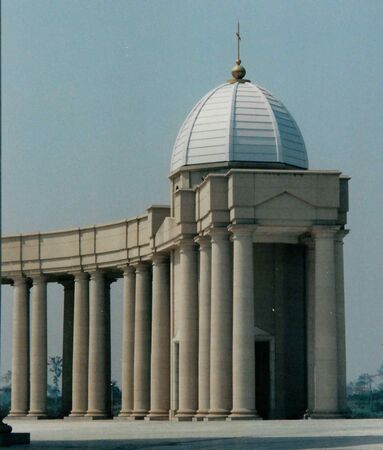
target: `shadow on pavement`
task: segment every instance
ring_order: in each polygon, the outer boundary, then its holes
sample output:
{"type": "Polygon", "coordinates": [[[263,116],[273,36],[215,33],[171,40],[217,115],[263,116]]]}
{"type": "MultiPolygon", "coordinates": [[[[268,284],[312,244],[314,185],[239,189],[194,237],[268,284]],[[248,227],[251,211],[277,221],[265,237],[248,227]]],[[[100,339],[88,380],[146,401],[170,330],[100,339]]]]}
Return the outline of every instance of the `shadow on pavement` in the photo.
{"type": "Polygon", "coordinates": [[[364,446],[381,445],[378,447],[372,447],[378,449],[383,449],[383,436],[374,436],[351,436],[341,437],[337,436],[303,437],[266,437],[256,438],[252,437],[240,438],[197,438],[193,439],[189,438],[177,439],[107,440],[48,441],[32,441],[30,446],[17,446],[11,447],[15,450],[29,450],[51,449],[56,450],[69,449],[74,450],[78,449],[109,450],[150,450],[173,449],[180,450],[199,449],[203,450],[207,449],[224,450],[306,450],[343,448],[352,449],[352,447],[364,445],[364,446]]]}

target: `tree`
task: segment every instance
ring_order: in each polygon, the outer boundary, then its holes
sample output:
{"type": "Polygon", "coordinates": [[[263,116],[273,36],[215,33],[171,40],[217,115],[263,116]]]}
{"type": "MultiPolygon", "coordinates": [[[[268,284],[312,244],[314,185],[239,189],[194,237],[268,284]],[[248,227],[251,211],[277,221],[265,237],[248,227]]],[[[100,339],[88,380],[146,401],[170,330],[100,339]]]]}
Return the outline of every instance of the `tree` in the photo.
{"type": "Polygon", "coordinates": [[[49,357],[48,366],[49,366],[49,370],[53,375],[53,387],[52,391],[54,399],[55,407],[55,413],[57,414],[59,411],[58,400],[60,392],[60,387],[59,387],[61,375],[62,375],[62,364],[63,362],[62,357],[56,356],[52,356],[54,357],[49,357]]]}

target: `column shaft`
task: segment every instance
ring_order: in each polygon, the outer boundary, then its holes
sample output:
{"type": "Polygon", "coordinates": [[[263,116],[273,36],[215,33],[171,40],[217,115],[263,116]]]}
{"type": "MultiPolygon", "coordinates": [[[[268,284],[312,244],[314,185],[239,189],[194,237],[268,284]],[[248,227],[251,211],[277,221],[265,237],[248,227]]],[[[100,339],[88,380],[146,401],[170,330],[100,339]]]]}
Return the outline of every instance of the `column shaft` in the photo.
{"type": "Polygon", "coordinates": [[[13,292],[13,317],[12,340],[12,377],[11,406],[10,417],[23,416],[27,414],[29,406],[29,290],[26,278],[21,276],[14,279],[13,292]]]}
{"type": "Polygon", "coordinates": [[[198,409],[196,419],[206,417],[210,408],[210,332],[211,310],[211,248],[210,239],[204,238],[198,239],[199,249],[199,317],[198,324],[199,328],[198,365],[198,409]]]}
{"type": "Polygon", "coordinates": [[[179,282],[178,313],[178,321],[180,327],[179,350],[179,408],[176,415],[176,420],[191,420],[195,413],[198,406],[198,287],[197,264],[197,256],[195,247],[193,241],[185,240],[180,242],[180,263],[179,268],[180,278],[179,282]]]}
{"type": "Polygon", "coordinates": [[[306,252],[306,310],[307,342],[307,405],[310,412],[314,410],[315,404],[315,387],[314,366],[315,360],[314,356],[315,348],[315,324],[314,320],[315,314],[315,258],[314,243],[311,241],[307,243],[306,252]]]}
{"type": "Polygon", "coordinates": [[[100,271],[96,271],[91,274],[90,285],[89,319],[89,356],[88,379],[88,410],[86,416],[91,417],[105,417],[110,414],[106,409],[107,404],[106,393],[107,374],[106,369],[107,364],[106,345],[107,324],[106,323],[107,314],[106,310],[107,306],[105,296],[105,285],[104,274],[100,271]]]}
{"type": "Polygon", "coordinates": [[[232,263],[231,244],[229,240],[229,234],[227,230],[220,230],[216,229],[211,231],[211,319],[210,358],[210,406],[208,420],[222,419],[226,417],[232,408],[232,333],[233,319],[232,312],[233,308],[232,299],[232,263]]]}
{"type": "Polygon", "coordinates": [[[346,414],[348,409],[347,405],[346,378],[346,353],[345,330],[345,309],[344,286],[343,248],[343,239],[345,232],[337,234],[335,241],[335,262],[336,284],[336,298],[337,310],[336,314],[337,320],[337,336],[338,358],[338,406],[340,412],[346,414]]]}
{"type": "Polygon", "coordinates": [[[233,230],[233,408],[230,419],[249,419],[256,418],[255,401],[255,355],[254,332],[254,277],[253,248],[252,229],[238,228],[233,230]]]}
{"type": "Polygon", "coordinates": [[[30,397],[30,409],[28,415],[34,417],[47,417],[47,289],[46,278],[43,276],[38,276],[33,279],[32,298],[32,322],[31,345],[31,374],[30,397]]]}
{"type": "Polygon", "coordinates": [[[73,354],[73,329],[74,307],[74,286],[72,280],[67,280],[62,282],[64,289],[64,309],[63,332],[63,347],[62,386],[62,412],[65,417],[70,414],[72,403],[72,376],[73,354]]]}
{"type": "Polygon", "coordinates": [[[82,416],[86,413],[88,405],[88,368],[89,346],[89,277],[87,273],[80,272],[75,274],[74,297],[74,315],[73,338],[73,357],[72,380],[72,407],[71,416],[82,416]]]}
{"type": "Polygon", "coordinates": [[[155,256],[153,259],[153,273],[152,324],[151,357],[151,374],[150,391],[151,395],[150,404],[150,413],[147,417],[148,420],[166,420],[169,418],[170,400],[170,274],[169,259],[164,256],[155,256]]]}
{"type": "Polygon", "coordinates": [[[338,364],[337,341],[337,328],[336,305],[334,241],[335,231],[331,230],[317,230],[313,232],[315,243],[315,347],[314,351],[315,363],[314,375],[315,379],[315,405],[313,416],[318,417],[331,417],[339,415],[338,398],[338,364]]]}
{"type": "Polygon", "coordinates": [[[147,415],[150,408],[150,365],[151,343],[151,275],[150,266],[143,264],[136,265],[136,291],[135,314],[135,338],[134,361],[134,408],[131,417],[133,419],[142,419],[147,415]]]}
{"type": "Polygon", "coordinates": [[[122,396],[120,417],[126,417],[130,416],[133,410],[134,374],[134,345],[135,313],[135,272],[133,267],[129,266],[124,269],[123,302],[123,328],[122,351],[122,396]]]}

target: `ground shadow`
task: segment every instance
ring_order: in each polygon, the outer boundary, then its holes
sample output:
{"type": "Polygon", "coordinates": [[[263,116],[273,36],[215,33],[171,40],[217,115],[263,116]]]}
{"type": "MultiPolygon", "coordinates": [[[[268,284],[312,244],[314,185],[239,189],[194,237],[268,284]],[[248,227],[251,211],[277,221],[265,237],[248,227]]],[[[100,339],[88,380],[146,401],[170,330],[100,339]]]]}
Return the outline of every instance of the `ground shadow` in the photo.
{"type": "Polygon", "coordinates": [[[221,450],[304,450],[327,449],[346,448],[351,449],[354,447],[363,445],[369,446],[382,444],[378,448],[383,449],[383,435],[379,436],[373,435],[371,436],[331,436],[309,437],[262,437],[258,438],[254,437],[234,438],[197,438],[193,439],[189,438],[175,439],[105,440],[47,441],[32,441],[30,446],[16,446],[11,448],[15,450],[34,450],[47,449],[62,450],[66,449],[75,450],[79,449],[106,450],[160,450],[164,449],[187,450],[197,449],[202,450],[208,449],[221,450]]]}

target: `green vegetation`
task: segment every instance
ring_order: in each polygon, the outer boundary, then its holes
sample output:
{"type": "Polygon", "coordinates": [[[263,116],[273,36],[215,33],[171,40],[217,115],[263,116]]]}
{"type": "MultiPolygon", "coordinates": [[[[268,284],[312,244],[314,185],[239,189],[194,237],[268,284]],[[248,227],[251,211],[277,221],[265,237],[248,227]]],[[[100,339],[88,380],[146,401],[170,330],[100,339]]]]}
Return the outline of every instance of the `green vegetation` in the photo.
{"type": "Polygon", "coordinates": [[[361,374],[355,382],[350,382],[347,387],[348,406],[351,412],[351,418],[383,418],[383,363],[376,374],[369,374],[367,373],[361,374]]]}

